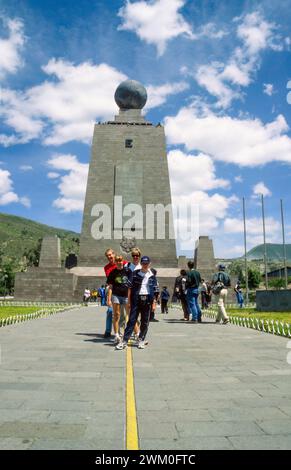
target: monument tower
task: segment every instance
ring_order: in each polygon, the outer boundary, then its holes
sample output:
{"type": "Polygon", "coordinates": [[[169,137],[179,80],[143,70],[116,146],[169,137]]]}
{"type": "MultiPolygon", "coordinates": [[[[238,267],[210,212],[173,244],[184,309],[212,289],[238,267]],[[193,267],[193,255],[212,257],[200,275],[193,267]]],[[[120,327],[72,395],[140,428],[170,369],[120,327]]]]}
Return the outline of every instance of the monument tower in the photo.
{"type": "Polygon", "coordinates": [[[119,114],[111,121],[96,124],[94,130],[80,242],[80,250],[77,265],[69,269],[61,268],[59,258],[59,241],[47,238],[42,245],[41,262],[38,268],[28,268],[27,272],[17,273],[15,284],[15,299],[20,300],[37,300],[50,301],[59,300],[68,301],[80,301],[85,288],[95,288],[105,282],[103,266],[107,262],[104,254],[107,248],[112,248],[126,258],[131,260],[130,253],[132,248],[137,245],[144,255],[150,256],[153,266],[157,269],[160,285],[172,286],[178,273],[178,264],[172,216],[171,198],[164,129],[160,124],[156,125],[146,121],[141,112],[147,100],[146,90],[140,83],[132,80],[127,80],[119,85],[115,93],[115,100],[119,108],[119,114]]]}
{"type": "Polygon", "coordinates": [[[177,267],[177,260],[172,217],[171,198],[164,129],[160,124],[156,126],[145,120],[141,113],[147,99],[146,89],[137,81],[127,80],[119,85],[115,93],[115,100],[119,108],[119,113],[114,120],[95,124],[83,218],[78,265],[79,267],[104,265],[104,252],[110,246],[118,253],[128,254],[135,245],[141,249],[142,253],[150,256],[154,265],[162,267],[177,267]],[[101,228],[104,235],[101,239],[101,228]]]}

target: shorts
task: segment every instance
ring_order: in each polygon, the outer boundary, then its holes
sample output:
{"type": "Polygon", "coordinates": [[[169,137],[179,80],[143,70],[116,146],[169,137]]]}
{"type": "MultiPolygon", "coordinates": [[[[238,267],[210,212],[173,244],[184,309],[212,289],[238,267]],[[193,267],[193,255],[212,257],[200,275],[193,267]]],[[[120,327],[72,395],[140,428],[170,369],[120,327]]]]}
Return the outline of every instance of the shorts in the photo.
{"type": "Polygon", "coordinates": [[[127,305],[126,304],[128,303],[128,299],[129,298],[120,296],[112,295],[112,299],[111,299],[113,304],[127,305]]]}

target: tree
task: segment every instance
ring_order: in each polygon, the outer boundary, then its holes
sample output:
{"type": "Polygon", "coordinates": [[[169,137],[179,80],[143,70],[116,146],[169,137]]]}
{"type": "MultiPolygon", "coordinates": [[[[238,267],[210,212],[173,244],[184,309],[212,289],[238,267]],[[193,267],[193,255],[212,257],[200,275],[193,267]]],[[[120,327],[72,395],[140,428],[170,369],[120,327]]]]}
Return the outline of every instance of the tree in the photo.
{"type": "Polygon", "coordinates": [[[259,287],[261,280],[261,275],[259,270],[254,268],[249,268],[248,271],[248,285],[250,289],[255,289],[259,287]]]}
{"type": "Polygon", "coordinates": [[[235,275],[242,285],[243,287],[245,284],[245,277],[243,271],[242,262],[239,260],[234,260],[229,266],[228,270],[231,275],[235,275]]]}
{"type": "Polygon", "coordinates": [[[2,295],[6,295],[11,292],[14,288],[15,276],[14,267],[12,263],[11,262],[7,262],[2,265],[2,269],[0,273],[0,292],[2,295]]]}
{"type": "Polygon", "coordinates": [[[30,266],[38,266],[40,257],[42,238],[38,239],[37,245],[35,247],[28,249],[24,251],[23,256],[25,256],[27,261],[27,265],[30,266]]]}

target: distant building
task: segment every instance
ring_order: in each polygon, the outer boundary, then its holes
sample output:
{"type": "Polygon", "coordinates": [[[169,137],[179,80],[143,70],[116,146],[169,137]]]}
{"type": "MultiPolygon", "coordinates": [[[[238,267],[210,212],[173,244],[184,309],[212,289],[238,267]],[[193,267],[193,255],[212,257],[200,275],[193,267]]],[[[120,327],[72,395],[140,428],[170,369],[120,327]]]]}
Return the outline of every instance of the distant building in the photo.
{"type": "MultiPolygon", "coordinates": [[[[283,267],[271,271],[267,273],[268,279],[275,278],[284,278],[285,276],[285,271],[284,267],[283,267]]],[[[290,276],[291,278],[291,267],[289,266],[287,266],[287,274],[288,278],[290,276]]]]}

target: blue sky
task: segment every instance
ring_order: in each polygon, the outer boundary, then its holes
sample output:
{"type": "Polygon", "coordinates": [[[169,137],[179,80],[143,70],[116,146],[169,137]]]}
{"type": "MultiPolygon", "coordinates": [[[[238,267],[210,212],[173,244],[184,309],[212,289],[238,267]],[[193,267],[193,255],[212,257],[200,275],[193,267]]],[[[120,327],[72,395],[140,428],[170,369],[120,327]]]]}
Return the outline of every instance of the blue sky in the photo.
{"type": "Polygon", "coordinates": [[[260,193],[265,195],[267,242],[281,242],[280,211],[280,197],[284,200],[287,242],[291,235],[290,193],[291,159],[291,105],[287,103],[288,83],[291,79],[291,0],[280,2],[280,7],[272,1],[180,0],[127,1],[83,0],[76,2],[66,1],[0,0],[0,211],[25,217],[54,226],[80,231],[87,173],[94,122],[111,119],[118,112],[113,97],[116,86],[126,78],[141,81],[147,88],[146,118],[154,123],[162,122],[165,126],[172,195],[175,202],[192,201],[200,207],[199,233],[213,238],[217,258],[243,255],[242,208],[241,198],[245,195],[247,211],[248,249],[262,241],[260,193]]]}

